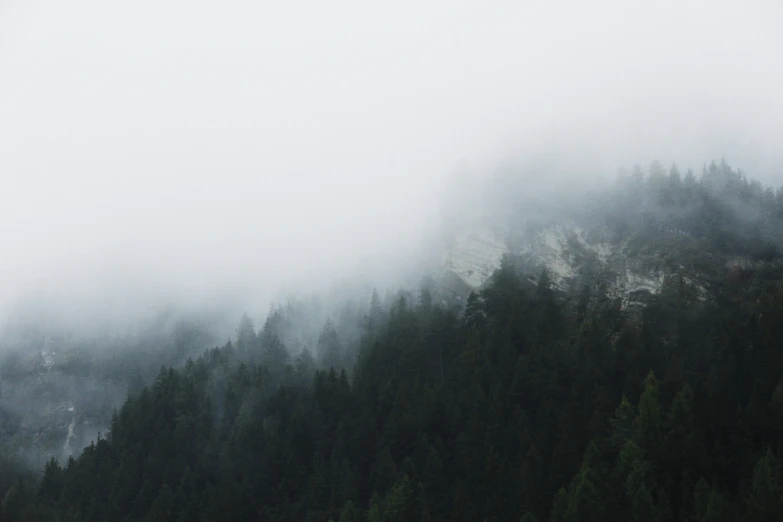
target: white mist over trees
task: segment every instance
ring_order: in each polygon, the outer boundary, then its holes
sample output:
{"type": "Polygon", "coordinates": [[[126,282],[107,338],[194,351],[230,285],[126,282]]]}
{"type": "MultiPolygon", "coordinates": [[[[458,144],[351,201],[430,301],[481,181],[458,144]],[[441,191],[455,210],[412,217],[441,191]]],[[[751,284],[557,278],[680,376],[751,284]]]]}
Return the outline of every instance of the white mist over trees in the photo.
{"type": "Polygon", "coordinates": [[[712,520],[723,512],[766,520],[780,509],[778,422],[783,396],[776,345],[780,332],[781,185],[783,128],[782,5],[778,0],[622,2],[394,2],[384,6],[355,1],[284,3],[137,0],[123,5],[95,0],[4,0],[0,13],[0,519],[168,520],[221,519],[343,521],[477,519],[567,520],[600,519],[712,520]],[[443,258],[456,245],[462,248],[464,274],[449,273],[443,258]]]}
{"type": "Polygon", "coordinates": [[[581,183],[589,183],[590,174],[611,175],[618,167],[660,159],[697,167],[705,160],[721,157],[773,185],[780,162],[781,117],[780,4],[775,1],[658,2],[632,5],[611,0],[581,4],[564,1],[542,3],[499,2],[490,7],[470,2],[396,3],[382,8],[355,1],[275,5],[236,0],[221,6],[205,2],[137,2],[121,7],[93,0],[28,2],[9,0],[0,7],[0,179],[0,232],[4,242],[0,270],[3,302],[33,292],[81,314],[125,307],[129,315],[160,301],[212,301],[216,295],[238,296],[262,309],[282,283],[314,284],[362,267],[393,275],[421,247],[420,230],[434,218],[436,193],[444,176],[460,161],[483,168],[507,157],[558,158],[581,183]]]}

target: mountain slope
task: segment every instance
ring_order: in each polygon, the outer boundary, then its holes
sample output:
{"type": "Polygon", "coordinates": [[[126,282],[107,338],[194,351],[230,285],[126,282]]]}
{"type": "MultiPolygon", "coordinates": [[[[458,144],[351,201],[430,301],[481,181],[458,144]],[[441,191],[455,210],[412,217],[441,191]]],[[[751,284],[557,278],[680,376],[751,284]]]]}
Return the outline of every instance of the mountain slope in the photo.
{"type": "MultiPolygon", "coordinates": [[[[579,520],[775,520],[783,506],[781,465],[783,422],[783,277],[778,256],[780,196],[765,190],[746,200],[743,191],[754,186],[732,170],[717,165],[698,183],[694,198],[671,208],[653,175],[629,192],[624,184],[592,208],[572,208],[556,220],[540,215],[523,227],[511,228],[498,268],[457,308],[440,304],[427,283],[415,295],[405,290],[384,303],[375,292],[354,310],[362,320],[356,336],[341,335],[330,320],[321,329],[318,361],[306,350],[287,350],[284,324],[301,325],[297,304],[278,309],[259,331],[243,318],[236,342],[209,351],[178,369],[162,368],[153,385],[130,397],[112,419],[109,432],[68,463],[49,462],[40,482],[20,482],[7,491],[2,507],[2,520],[206,520],[406,521],[543,520],[561,522],[579,520]]],[[[490,256],[461,245],[466,261],[455,267],[481,267],[501,249],[480,239],[475,244],[490,245],[490,256]]]]}
{"type": "Polygon", "coordinates": [[[723,268],[745,269],[778,266],[783,248],[783,193],[762,186],[724,164],[713,163],[705,167],[699,180],[689,170],[683,178],[674,165],[667,174],[659,163],[653,163],[646,176],[639,167],[621,176],[602,194],[586,194],[581,198],[570,198],[570,207],[557,198],[550,201],[534,200],[521,194],[516,201],[504,192],[505,201],[515,201],[504,209],[503,202],[490,197],[474,204],[488,209],[473,213],[481,218],[461,222],[458,230],[450,229],[444,259],[443,271],[463,282],[462,294],[481,287],[506,253],[514,256],[533,280],[545,268],[558,289],[573,291],[584,285],[604,285],[611,295],[621,298],[624,307],[642,305],[650,295],[659,292],[666,277],[678,277],[695,285],[703,297],[706,285],[716,284],[723,268]]]}

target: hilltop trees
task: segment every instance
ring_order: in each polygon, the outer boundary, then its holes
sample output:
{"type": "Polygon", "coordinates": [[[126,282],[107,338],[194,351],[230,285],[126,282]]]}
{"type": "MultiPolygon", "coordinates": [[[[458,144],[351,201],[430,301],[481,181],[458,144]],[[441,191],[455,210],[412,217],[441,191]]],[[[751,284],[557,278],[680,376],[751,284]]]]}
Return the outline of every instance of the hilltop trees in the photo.
{"type": "MultiPolygon", "coordinates": [[[[508,255],[485,289],[473,293],[460,313],[440,304],[427,284],[418,295],[400,292],[385,309],[374,292],[368,308],[341,322],[361,328],[356,336],[339,336],[340,322],[325,321],[311,348],[287,346],[285,339],[295,339],[280,326],[300,313],[295,307],[275,311],[258,333],[248,318],[241,319],[236,342],[210,350],[179,368],[162,368],[153,384],[128,398],[112,420],[109,432],[65,464],[49,461],[39,482],[19,481],[5,491],[0,520],[131,520],[229,520],[374,522],[510,520],[567,522],[613,520],[668,522],[776,519],[783,508],[780,432],[783,409],[783,358],[779,349],[780,277],[770,264],[752,267],[742,280],[716,277],[730,274],[731,267],[712,266],[717,282],[697,294],[689,283],[671,278],[639,314],[627,314],[605,288],[595,284],[572,295],[557,288],[544,271],[533,281],[521,276],[518,259],[508,255]]],[[[770,198],[731,171],[711,165],[702,181],[658,165],[651,179],[632,180],[635,197],[673,207],[700,208],[705,237],[718,238],[727,221],[715,221],[688,191],[711,190],[714,195],[730,186],[745,198],[770,198]],[[650,191],[665,194],[654,200],[650,191]]]]}

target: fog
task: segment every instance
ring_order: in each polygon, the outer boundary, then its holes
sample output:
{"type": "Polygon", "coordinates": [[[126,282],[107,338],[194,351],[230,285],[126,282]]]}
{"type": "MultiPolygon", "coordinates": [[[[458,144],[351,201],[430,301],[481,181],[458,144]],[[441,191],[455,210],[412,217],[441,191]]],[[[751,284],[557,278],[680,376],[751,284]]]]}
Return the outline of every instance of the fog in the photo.
{"type": "Polygon", "coordinates": [[[139,1],[123,4],[93,0],[2,0],[0,10],[0,302],[11,311],[21,297],[77,319],[101,313],[122,317],[172,303],[262,309],[282,287],[306,288],[360,273],[383,284],[397,284],[403,272],[415,272],[437,246],[438,196],[451,173],[464,169],[481,174],[510,159],[538,158],[558,164],[559,182],[586,187],[624,167],[657,159],[695,168],[720,156],[766,184],[781,185],[783,121],[782,5],[777,1],[563,2],[394,2],[384,6],[363,2],[139,1]]]}

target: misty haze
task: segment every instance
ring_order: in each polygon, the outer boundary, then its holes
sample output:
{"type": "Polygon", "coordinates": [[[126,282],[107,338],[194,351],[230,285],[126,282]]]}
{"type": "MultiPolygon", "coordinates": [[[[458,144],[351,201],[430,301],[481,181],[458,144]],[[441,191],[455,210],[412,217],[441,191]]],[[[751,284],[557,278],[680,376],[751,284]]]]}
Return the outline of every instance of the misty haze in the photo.
{"type": "Polygon", "coordinates": [[[0,9],[0,522],[32,521],[563,522],[617,520],[669,522],[770,521],[783,517],[783,4],[774,0],[623,2],[349,2],[130,2],[2,0],[0,9]]]}

